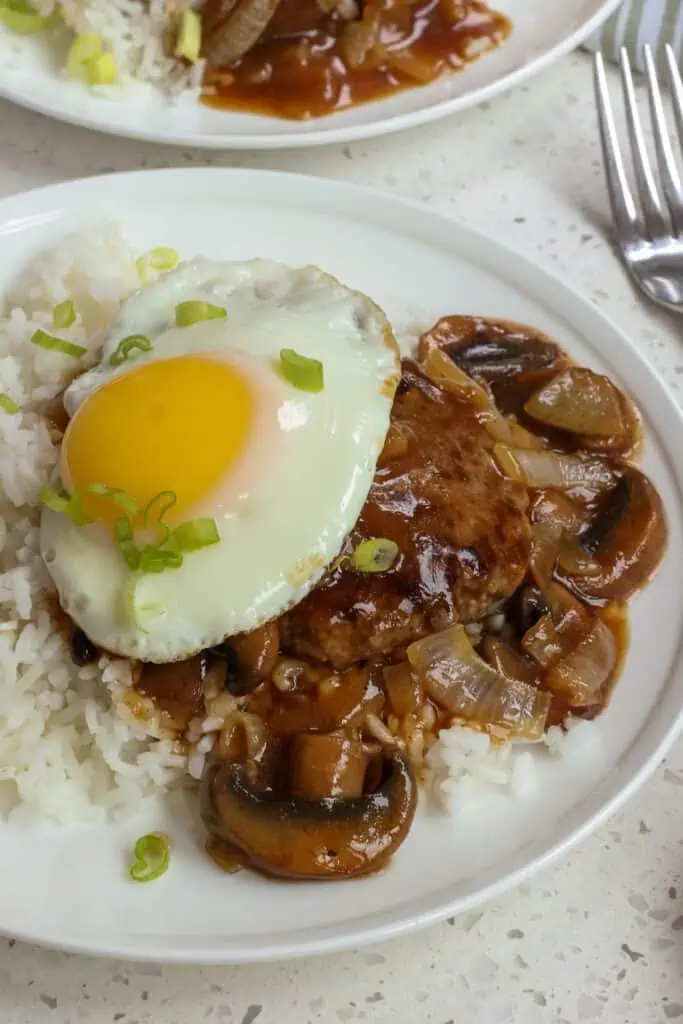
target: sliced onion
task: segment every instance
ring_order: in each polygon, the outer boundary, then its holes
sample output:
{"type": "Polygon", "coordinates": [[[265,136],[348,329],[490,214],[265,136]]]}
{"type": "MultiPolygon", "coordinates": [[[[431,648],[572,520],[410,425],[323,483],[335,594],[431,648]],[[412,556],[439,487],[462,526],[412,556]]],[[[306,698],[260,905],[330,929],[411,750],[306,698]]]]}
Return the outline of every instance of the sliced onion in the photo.
{"type": "Polygon", "coordinates": [[[493,440],[505,446],[524,448],[539,448],[544,443],[515,422],[507,419],[499,412],[486,385],[477,382],[460,368],[448,355],[444,349],[431,345],[428,350],[423,364],[424,371],[431,380],[440,387],[453,394],[462,401],[473,405],[493,440]]]}
{"type": "Polygon", "coordinates": [[[529,562],[529,569],[534,582],[544,592],[552,577],[557,559],[563,532],[561,524],[554,522],[549,521],[532,524],[532,541],[529,562]]]}
{"type": "Polygon", "coordinates": [[[353,22],[346,26],[341,37],[341,48],[344,59],[349,68],[356,69],[362,68],[367,62],[377,43],[379,36],[379,18],[378,13],[373,12],[374,17],[370,17],[368,12],[361,21],[353,22]]]}
{"type": "Polygon", "coordinates": [[[254,46],[267,27],[277,8],[280,0],[241,0],[235,5],[229,4],[229,12],[227,16],[218,19],[207,32],[204,47],[204,54],[210,66],[218,67],[231,65],[238,60],[254,46]]]}
{"type": "Polygon", "coordinates": [[[543,594],[551,611],[542,617],[524,636],[522,646],[546,671],[543,682],[551,692],[566,699],[573,706],[582,706],[593,701],[613,670],[616,663],[616,642],[612,632],[601,619],[587,611],[567,589],[554,582],[549,584],[543,594]]]}
{"type": "Polygon", "coordinates": [[[585,486],[594,489],[599,489],[615,484],[616,473],[605,460],[595,457],[568,454],[549,451],[534,451],[497,444],[493,448],[495,458],[501,471],[506,475],[533,488],[542,488],[553,487],[563,489],[585,486]]]}
{"type": "Polygon", "coordinates": [[[573,649],[585,634],[591,618],[583,606],[565,587],[550,581],[544,589],[543,596],[549,608],[549,613],[541,617],[536,624],[527,631],[522,641],[523,649],[534,657],[542,667],[546,668],[573,649]]]}
{"type": "Polygon", "coordinates": [[[435,79],[440,74],[443,64],[442,59],[425,60],[413,52],[409,46],[394,49],[390,49],[383,46],[376,46],[376,52],[383,64],[403,75],[420,84],[427,84],[435,79]]]}
{"type": "Polygon", "coordinates": [[[533,657],[536,662],[543,668],[547,668],[556,661],[563,654],[563,640],[556,627],[551,614],[546,612],[527,632],[522,639],[522,646],[524,651],[533,657]]]}
{"type": "Polygon", "coordinates": [[[531,685],[537,685],[539,680],[539,673],[537,665],[530,659],[519,653],[505,641],[497,637],[486,635],[482,643],[483,652],[487,661],[497,672],[505,677],[508,681],[525,683],[531,685]]]}
{"type": "Polygon", "coordinates": [[[455,625],[441,632],[427,637],[410,645],[407,652],[411,664],[419,676],[428,695],[452,714],[474,724],[491,727],[501,727],[520,738],[537,739],[542,735],[551,701],[550,695],[522,682],[511,682],[481,659],[473,649],[463,626],[455,625]]]}
{"type": "Polygon", "coordinates": [[[595,617],[590,628],[585,635],[569,654],[555,663],[546,673],[545,683],[552,692],[565,698],[574,706],[583,706],[594,701],[609,678],[616,664],[617,650],[615,637],[609,627],[600,619],[595,617]]]}
{"type": "Polygon", "coordinates": [[[586,511],[567,495],[561,491],[549,489],[549,490],[537,493],[534,498],[530,513],[533,523],[550,522],[559,523],[568,535],[577,536],[586,525],[586,511]]]}
{"type": "MultiPolygon", "coordinates": [[[[444,350],[436,346],[431,346],[423,363],[424,371],[434,383],[455,395],[463,401],[473,404],[479,412],[489,415],[496,413],[491,394],[484,385],[480,384],[457,366],[444,350]]],[[[503,432],[508,436],[508,431],[503,432]]]]}
{"type": "Polygon", "coordinates": [[[419,681],[413,673],[408,661],[393,665],[388,665],[383,668],[383,675],[384,683],[393,713],[399,717],[417,712],[423,702],[423,696],[419,681]]]}
{"type": "Polygon", "coordinates": [[[560,373],[531,396],[525,404],[524,409],[529,416],[551,427],[590,437],[622,437],[625,427],[619,393],[609,379],[586,368],[570,367],[560,373]]]}

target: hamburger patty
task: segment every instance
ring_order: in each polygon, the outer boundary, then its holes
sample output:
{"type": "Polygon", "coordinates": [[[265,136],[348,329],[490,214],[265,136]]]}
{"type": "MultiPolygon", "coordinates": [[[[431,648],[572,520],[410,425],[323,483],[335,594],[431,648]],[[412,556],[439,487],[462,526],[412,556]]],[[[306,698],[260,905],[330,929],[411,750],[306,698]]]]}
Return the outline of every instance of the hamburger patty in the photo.
{"type": "Polygon", "coordinates": [[[512,594],[525,576],[531,539],[526,490],[501,476],[491,456],[492,440],[472,408],[430,382],[412,361],[403,361],[403,372],[392,410],[391,424],[368,498],[343,551],[349,555],[365,538],[389,538],[397,543],[400,554],[389,571],[369,574],[355,571],[347,559],[331,571],[308,597],[281,618],[283,648],[294,655],[316,658],[340,670],[358,661],[389,654],[396,648],[458,621],[465,623],[483,618],[493,603],[512,594]]]}

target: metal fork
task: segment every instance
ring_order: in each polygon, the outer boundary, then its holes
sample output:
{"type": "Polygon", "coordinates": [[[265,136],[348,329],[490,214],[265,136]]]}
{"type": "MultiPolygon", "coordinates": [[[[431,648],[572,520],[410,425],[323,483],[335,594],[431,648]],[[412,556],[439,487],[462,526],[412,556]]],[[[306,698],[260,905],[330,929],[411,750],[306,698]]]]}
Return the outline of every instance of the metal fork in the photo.
{"type": "MultiPolygon", "coordinates": [[[[644,49],[648,95],[657,166],[654,171],[648,154],[637,104],[628,53],[621,49],[620,65],[627,129],[637,195],[635,200],[625,169],[608,91],[603,58],[598,52],[594,59],[594,77],[598,117],[607,185],[617,237],[625,264],[636,284],[652,301],[671,310],[683,313],[683,190],[665,117],[663,101],[651,48],[647,45],[644,49]]],[[[672,48],[668,44],[665,49],[666,63],[679,149],[683,149],[683,85],[672,48]]]]}

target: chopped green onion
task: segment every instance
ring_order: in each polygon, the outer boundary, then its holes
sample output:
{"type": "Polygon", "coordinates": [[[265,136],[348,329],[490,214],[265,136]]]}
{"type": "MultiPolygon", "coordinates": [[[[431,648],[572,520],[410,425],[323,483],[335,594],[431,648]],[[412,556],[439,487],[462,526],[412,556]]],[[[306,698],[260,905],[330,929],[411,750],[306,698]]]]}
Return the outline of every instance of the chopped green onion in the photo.
{"type": "Polygon", "coordinates": [[[151,340],[143,335],[131,335],[121,340],[116,349],[109,358],[109,364],[114,367],[118,367],[128,360],[130,353],[134,350],[148,352],[153,350],[153,346],[151,340]]]}
{"type": "Polygon", "coordinates": [[[61,490],[56,490],[46,486],[41,493],[40,499],[42,504],[46,507],[54,511],[61,512],[67,512],[70,504],[70,496],[61,490]]]}
{"type": "Polygon", "coordinates": [[[66,300],[56,305],[53,311],[53,324],[56,329],[65,329],[71,327],[76,319],[76,314],[73,302],[70,300],[66,300]]]}
{"type": "Polygon", "coordinates": [[[89,63],[87,67],[87,78],[88,84],[92,86],[99,85],[109,85],[114,84],[117,80],[118,74],[118,70],[114,54],[110,52],[106,52],[89,63]]]}
{"type": "Polygon", "coordinates": [[[89,493],[101,497],[109,498],[119,505],[129,517],[133,518],[140,514],[140,508],[135,499],[121,489],[109,487],[108,485],[97,483],[85,485],[75,493],[89,493]]]}
{"type": "Polygon", "coordinates": [[[372,538],[360,543],[351,556],[351,561],[353,568],[360,572],[371,573],[383,572],[391,568],[399,553],[398,545],[392,540],[385,538],[372,538]]]}
{"type": "Polygon", "coordinates": [[[139,507],[133,498],[124,491],[104,484],[94,483],[77,488],[70,496],[61,485],[57,490],[46,486],[41,495],[41,501],[47,508],[66,514],[76,526],[89,524],[92,520],[85,512],[82,504],[84,495],[89,494],[111,499],[125,511],[127,516],[133,517],[140,514],[139,507]]]}
{"type": "Polygon", "coordinates": [[[161,247],[153,249],[139,257],[136,261],[136,267],[140,278],[144,283],[148,283],[150,279],[149,271],[162,272],[168,271],[176,267],[179,261],[179,254],[175,249],[166,247],[161,247]]]}
{"type": "Polygon", "coordinates": [[[37,13],[32,5],[26,0],[3,0],[0,4],[0,21],[13,32],[24,35],[31,35],[52,28],[59,22],[60,18],[58,9],[48,16],[43,16],[37,13]]]}
{"type": "Polygon", "coordinates": [[[219,543],[220,537],[215,519],[210,518],[198,518],[182,524],[174,529],[171,534],[170,542],[179,552],[188,553],[219,543]]]}
{"type": "Polygon", "coordinates": [[[320,361],[302,355],[291,349],[281,349],[280,354],[280,370],[285,379],[298,389],[314,393],[322,391],[324,386],[323,365],[320,361]]]}
{"type": "Polygon", "coordinates": [[[89,81],[91,65],[103,55],[103,46],[101,38],[95,33],[84,33],[76,37],[68,52],[66,60],[66,71],[71,78],[89,81]]]}
{"type": "Polygon", "coordinates": [[[177,502],[177,497],[175,492],[169,490],[160,492],[154,497],[150,501],[145,508],[143,514],[143,527],[148,528],[151,522],[151,511],[157,504],[160,506],[159,510],[156,514],[156,525],[161,528],[163,535],[163,539],[162,543],[166,541],[170,534],[170,528],[165,524],[164,519],[166,515],[177,502]]]}
{"type": "Polygon", "coordinates": [[[115,520],[115,535],[120,552],[129,569],[133,571],[139,569],[140,557],[140,551],[134,540],[132,526],[129,519],[120,517],[115,520]]]}
{"type": "Polygon", "coordinates": [[[179,551],[171,550],[156,546],[150,545],[140,550],[139,570],[144,573],[160,573],[170,569],[175,569],[180,567],[183,562],[183,556],[179,551]]]}
{"type": "Polygon", "coordinates": [[[30,339],[31,343],[43,349],[50,351],[56,351],[77,358],[78,358],[87,352],[85,347],[54,336],[39,328],[30,339]]]}
{"type": "Polygon", "coordinates": [[[66,62],[66,70],[70,77],[81,80],[92,86],[113,84],[117,81],[118,70],[114,54],[110,52],[105,52],[102,40],[96,33],[85,33],[76,37],[68,52],[66,62]]]}
{"type": "Polygon", "coordinates": [[[67,515],[75,525],[85,525],[91,522],[83,510],[79,494],[69,495],[60,484],[57,490],[46,486],[41,493],[41,503],[50,509],[67,515]]]}
{"type": "Polygon", "coordinates": [[[187,9],[182,12],[174,53],[175,57],[187,59],[190,63],[194,63],[199,59],[202,39],[202,25],[200,15],[195,11],[187,9]]]}
{"type": "Polygon", "coordinates": [[[0,393],[0,409],[9,414],[15,414],[19,412],[20,408],[16,402],[6,393],[0,393]]]}
{"type": "Polygon", "coordinates": [[[170,859],[170,841],[168,836],[163,833],[150,833],[139,838],[135,844],[134,851],[135,860],[130,869],[130,877],[136,882],[146,882],[154,880],[161,876],[168,870],[170,859]]]}
{"type": "Polygon", "coordinates": [[[208,320],[226,318],[228,313],[223,307],[200,301],[189,300],[176,305],[176,326],[181,327],[187,327],[199,322],[208,320]]]}

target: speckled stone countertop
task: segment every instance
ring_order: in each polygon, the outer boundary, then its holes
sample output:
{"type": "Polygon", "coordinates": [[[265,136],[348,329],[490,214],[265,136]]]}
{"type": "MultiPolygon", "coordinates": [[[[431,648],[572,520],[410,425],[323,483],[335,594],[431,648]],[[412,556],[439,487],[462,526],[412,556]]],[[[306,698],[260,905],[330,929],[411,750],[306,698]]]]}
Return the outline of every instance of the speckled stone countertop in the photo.
{"type": "MultiPolygon", "coordinates": [[[[683,740],[624,812],[572,854],[526,886],[473,913],[393,943],[324,959],[269,966],[226,968],[169,968],[90,960],[0,940],[0,1020],[5,1024],[59,1022],[193,1024],[354,1024],[359,1021],[429,1024],[655,1024],[683,1019],[683,740]]],[[[683,350],[674,321],[648,308],[634,295],[606,241],[606,202],[596,139],[589,60],[577,54],[504,98],[439,125],[368,143],[295,154],[212,155],[128,142],[72,129],[0,103],[0,195],[83,175],[150,167],[211,164],[276,168],[342,178],[420,200],[457,215],[549,265],[629,331],[677,392],[683,379],[683,350]]]]}

